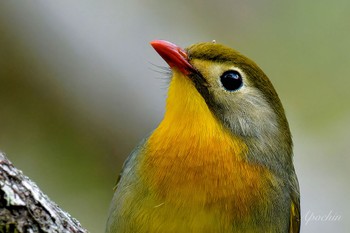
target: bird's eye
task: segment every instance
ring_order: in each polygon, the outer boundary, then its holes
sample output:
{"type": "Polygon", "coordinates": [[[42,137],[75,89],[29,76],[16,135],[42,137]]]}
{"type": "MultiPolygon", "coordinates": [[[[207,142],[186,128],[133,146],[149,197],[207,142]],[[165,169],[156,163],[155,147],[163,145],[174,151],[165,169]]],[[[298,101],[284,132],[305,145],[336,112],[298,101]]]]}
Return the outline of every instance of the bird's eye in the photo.
{"type": "Polygon", "coordinates": [[[232,70],[228,70],[221,75],[220,80],[224,88],[228,91],[235,91],[241,88],[243,84],[242,76],[241,75],[238,71],[232,70]]]}

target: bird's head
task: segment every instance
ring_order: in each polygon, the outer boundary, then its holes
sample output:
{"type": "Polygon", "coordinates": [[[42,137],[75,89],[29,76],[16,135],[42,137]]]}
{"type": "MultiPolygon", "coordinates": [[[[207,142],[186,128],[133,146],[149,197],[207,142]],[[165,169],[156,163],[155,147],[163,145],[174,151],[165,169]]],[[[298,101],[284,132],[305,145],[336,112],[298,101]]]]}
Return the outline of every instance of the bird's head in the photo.
{"type": "Polygon", "coordinates": [[[290,155],[292,152],[292,142],[288,124],[281,102],[271,82],[262,70],[251,60],[235,50],[223,45],[213,42],[198,43],[183,49],[169,42],[160,40],[151,41],[151,44],[158,53],[169,65],[172,71],[172,79],[169,92],[169,97],[184,103],[179,105],[179,111],[185,111],[186,105],[191,104],[200,108],[202,101],[219,122],[229,130],[234,135],[242,138],[246,141],[251,141],[254,148],[258,151],[265,151],[268,153],[275,153],[282,150],[290,155]],[[173,86],[180,86],[177,88],[173,86]]]}

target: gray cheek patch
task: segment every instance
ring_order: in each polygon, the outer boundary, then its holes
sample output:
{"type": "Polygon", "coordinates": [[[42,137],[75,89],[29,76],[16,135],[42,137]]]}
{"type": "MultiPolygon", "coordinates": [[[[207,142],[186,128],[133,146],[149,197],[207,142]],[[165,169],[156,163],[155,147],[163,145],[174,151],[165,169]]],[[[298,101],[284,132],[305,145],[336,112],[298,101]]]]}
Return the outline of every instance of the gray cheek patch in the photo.
{"type": "Polygon", "coordinates": [[[227,126],[232,130],[234,134],[242,136],[255,137],[260,137],[264,135],[269,136],[278,135],[278,125],[277,118],[276,114],[267,101],[263,97],[262,93],[257,89],[253,87],[245,86],[245,87],[233,95],[231,96],[229,100],[219,100],[223,106],[220,116],[227,126]]]}

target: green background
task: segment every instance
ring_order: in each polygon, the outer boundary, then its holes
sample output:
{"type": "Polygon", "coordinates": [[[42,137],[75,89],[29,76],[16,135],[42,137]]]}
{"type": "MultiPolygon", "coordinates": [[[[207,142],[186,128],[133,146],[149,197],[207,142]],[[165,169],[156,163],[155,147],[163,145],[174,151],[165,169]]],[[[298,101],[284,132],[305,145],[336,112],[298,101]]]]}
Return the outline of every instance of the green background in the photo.
{"type": "Polygon", "coordinates": [[[235,48],[258,63],[271,79],[281,98],[288,116],[295,143],[295,165],[300,181],[302,200],[302,232],[347,232],[350,227],[349,200],[350,151],[349,147],[350,125],[350,79],[349,75],[350,59],[350,1],[343,0],[327,1],[274,1],[270,0],[226,1],[176,1],[146,0],[86,1],[2,0],[0,4],[0,149],[53,200],[75,217],[91,232],[103,232],[113,188],[123,161],[138,141],[156,127],[163,115],[167,83],[167,79],[156,65],[166,65],[148,43],[154,39],[165,39],[184,47],[197,42],[215,40],[235,48]],[[311,215],[322,217],[330,213],[334,216],[340,216],[340,221],[305,221],[311,215]]]}

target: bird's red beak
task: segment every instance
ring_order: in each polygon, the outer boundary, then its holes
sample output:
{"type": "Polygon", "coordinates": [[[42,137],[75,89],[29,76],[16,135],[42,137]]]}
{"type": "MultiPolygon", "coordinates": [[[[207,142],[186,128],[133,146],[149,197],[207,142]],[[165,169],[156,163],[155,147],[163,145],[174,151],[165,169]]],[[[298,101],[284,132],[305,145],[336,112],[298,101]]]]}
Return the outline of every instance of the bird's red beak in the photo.
{"type": "Polygon", "coordinates": [[[152,46],[158,53],[168,64],[171,68],[176,68],[184,74],[187,75],[191,73],[195,70],[193,66],[189,63],[188,58],[186,51],[174,44],[167,41],[161,40],[155,40],[150,42],[152,46]]]}

